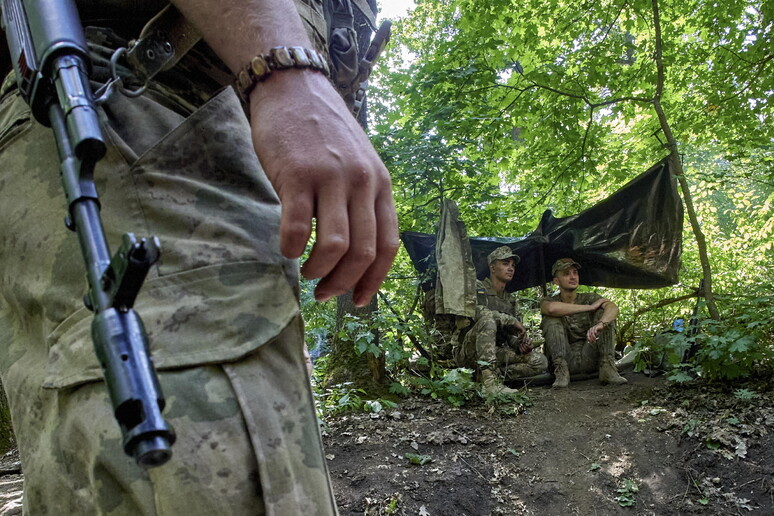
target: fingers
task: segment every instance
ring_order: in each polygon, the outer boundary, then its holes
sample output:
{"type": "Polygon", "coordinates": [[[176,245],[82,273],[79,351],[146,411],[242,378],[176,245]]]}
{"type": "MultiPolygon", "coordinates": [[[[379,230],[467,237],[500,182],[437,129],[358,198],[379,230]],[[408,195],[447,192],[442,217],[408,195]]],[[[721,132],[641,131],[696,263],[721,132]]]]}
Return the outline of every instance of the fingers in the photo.
{"type": "MultiPolygon", "coordinates": [[[[301,270],[303,276],[309,279],[324,278],[317,286],[318,299],[320,294],[326,291],[325,286],[325,279],[348,251],[350,244],[350,218],[346,198],[341,192],[329,187],[317,197],[316,219],[317,217],[316,241],[308,258],[301,270]]],[[[335,285],[324,300],[340,293],[335,291],[335,285]]]]}
{"type": "MultiPolygon", "coordinates": [[[[343,294],[354,287],[353,300],[357,306],[365,306],[376,292],[385,278],[398,249],[398,242],[397,222],[391,194],[387,188],[379,197],[373,205],[357,200],[350,203],[349,212],[349,233],[346,246],[334,247],[337,252],[332,252],[330,243],[332,239],[338,243],[344,240],[340,231],[334,232],[318,231],[318,240],[303,270],[304,277],[322,277],[315,291],[315,296],[318,301],[325,301],[331,297],[343,294]]],[[[326,212],[320,211],[319,220],[322,227],[326,212]]]]}
{"type": "MultiPolygon", "coordinates": [[[[312,226],[311,222],[314,210],[314,200],[311,195],[300,192],[292,192],[286,196],[294,201],[283,202],[280,225],[280,250],[284,256],[294,259],[301,256],[311,235],[312,226]]],[[[279,193],[281,200],[283,191],[279,193]]]]}
{"type": "Polygon", "coordinates": [[[365,306],[377,291],[386,277],[398,250],[399,244],[397,217],[391,192],[389,188],[377,199],[375,210],[376,216],[376,250],[374,259],[356,285],[353,297],[356,306],[365,306]]]}
{"type": "Polygon", "coordinates": [[[373,206],[352,199],[349,203],[333,201],[329,199],[321,199],[321,208],[318,213],[318,229],[317,240],[309,257],[302,270],[304,276],[310,278],[317,277],[322,278],[315,291],[315,296],[318,301],[323,301],[346,292],[355,284],[374,260],[376,253],[376,224],[373,206]]]}
{"type": "MultiPolygon", "coordinates": [[[[311,230],[311,216],[317,219],[316,239],[309,257],[302,267],[302,275],[308,279],[322,278],[315,289],[315,298],[320,302],[342,294],[354,288],[353,300],[357,306],[366,306],[384,280],[397,252],[399,243],[396,216],[387,172],[379,162],[381,169],[374,173],[367,173],[361,169],[359,174],[342,174],[347,180],[330,181],[321,187],[306,188],[311,194],[283,192],[282,243],[282,251],[286,256],[295,257],[302,252],[311,230]]],[[[297,189],[302,190],[311,185],[302,183],[297,189]]]]}

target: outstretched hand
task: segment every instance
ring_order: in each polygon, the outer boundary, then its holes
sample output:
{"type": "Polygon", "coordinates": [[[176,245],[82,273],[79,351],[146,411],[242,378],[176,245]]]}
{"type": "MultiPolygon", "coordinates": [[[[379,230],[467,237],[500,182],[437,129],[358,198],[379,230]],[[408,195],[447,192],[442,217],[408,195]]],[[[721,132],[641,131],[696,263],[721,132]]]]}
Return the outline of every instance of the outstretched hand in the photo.
{"type": "Polygon", "coordinates": [[[393,202],[389,174],[367,137],[323,74],[304,70],[286,70],[274,74],[255,88],[250,97],[250,113],[255,150],[282,203],[280,246],[284,256],[297,259],[303,252],[312,232],[312,218],[316,219],[316,239],[309,257],[300,272],[307,279],[321,278],[315,290],[315,298],[321,302],[354,288],[353,299],[358,307],[367,304],[383,282],[398,250],[397,218],[393,202]]]}

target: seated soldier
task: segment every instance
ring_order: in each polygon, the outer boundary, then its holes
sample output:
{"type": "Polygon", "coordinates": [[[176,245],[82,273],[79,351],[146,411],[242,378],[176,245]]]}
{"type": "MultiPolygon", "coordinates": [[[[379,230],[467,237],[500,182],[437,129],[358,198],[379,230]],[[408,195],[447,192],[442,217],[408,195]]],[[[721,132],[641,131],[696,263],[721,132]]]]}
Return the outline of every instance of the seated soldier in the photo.
{"type": "Polygon", "coordinates": [[[559,288],[559,294],[541,299],[540,305],[543,316],[541,326],[545,340],[545,351],[554,369],[555,379],[552,388],[563,388],[569,386],[570,374],[599,373],[599,379],[604,383],[618,385],[627,383],[626,379],[619,375],[614,361],[615,335],[614,323],[619,313],[618,307],[611,301],[595,293],[577,293],[580,265],[570,258],[562,258],[554,263],[552,269],[553,281],[559,288]]]}
{"type": "Polygon", "coordinates": [[[508,246],[501,246],[488,255],[490,276],[484,280],[477,282],[477,301],[475,323],[467,333],[460,345],[455,346],[454,357],[459,367],[468,367],[480,370],[480,377],[488,393],[514,393],[518,391],[504,387],[498,376],[499,369],[506,369],[509,376],[533,376],[545,371],[548,364],[546,357],[538,351],[533,349],[526,331],[521,321],[521,315],[516,297],[505,291],[505,286],[513,277],[519,258],[508,246]]]}

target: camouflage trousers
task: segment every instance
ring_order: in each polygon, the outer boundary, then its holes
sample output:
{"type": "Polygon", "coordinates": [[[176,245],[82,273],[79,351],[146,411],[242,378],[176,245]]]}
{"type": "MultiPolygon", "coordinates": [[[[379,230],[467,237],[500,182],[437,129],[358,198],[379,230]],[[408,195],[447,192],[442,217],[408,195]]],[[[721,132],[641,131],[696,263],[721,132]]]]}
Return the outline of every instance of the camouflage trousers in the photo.
{"type": "MultiPolygon", "coordinates": [[[[614,357],[616,325],[614,322],[607,326],[600,334],[598,339],[593,343],[585,340],[570,342],[568,336],[568,330],[565,319],[561,317],[556,318],[543,315],[541,324],[541,328],[545,339],[545,348],[549,361],[554,362],[556,358],[564,358],[567,362],[570,374],[584,374],[598,372],[600,359],[604,356],[614,357]]],[[[603,310],[597,310],[593,318],[593,325],[602,317],[603,310]]]]}
{"type": "Polygon", "coordinates": [[[4,168],[0,183],[0,374],[8,398],[25,476],[24,511],[28,514],[187,515],[332,514],[336,512],[303,355],[303,336],[298,303],[297,263],[280,256],[278,238],[280,205],[253,151],[250,129],[237,97],[227,88],[189,115],[170,100],[151,92],[132,100],[116,93],[101,111],[108,152],[95,171],[106,235],[114,251],[125,231],[160,237],[163,258],[152,269],[135,306],[145,324],[167,404],[164,414],[178,435],[170,463],[145,472],[122,451],[121,437],[89,336],[92,314],[83,306],[84,272],[78,241],[62,224],[67,208],[58,175],[59,163],[51,131],[33,121],[28,108],[12,87],[10,80],[0,95],[0,160],[4,168]]]}
{"type": "Polygon", "coordinates": [[[462,343],[454,348],[454,357],[458,367],[465,367],[475,369],[485,368],[494,369],[507,374],[512,365],[520,365],[517,373],[508,374],[510,376],[530,376],[542,373],[547,369],[547,359],[540,351],[534,350],[527,354],[519,353],[517,339],[498,327],[498,322],[490,314],[484,314],[471,328],[464,337],[462,343]],[[490,365],[488,366],[479,365],[480,361],[490,365]]]}

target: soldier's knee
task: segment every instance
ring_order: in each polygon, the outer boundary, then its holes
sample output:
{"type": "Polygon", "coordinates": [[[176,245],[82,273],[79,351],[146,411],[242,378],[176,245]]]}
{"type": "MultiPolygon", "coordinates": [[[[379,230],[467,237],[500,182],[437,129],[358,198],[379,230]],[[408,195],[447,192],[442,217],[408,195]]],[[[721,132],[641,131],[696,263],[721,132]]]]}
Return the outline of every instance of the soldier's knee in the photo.
{"type": "Polygon", "coordinates": [[[553,343],[559,341],[565,341],[567,340],[565,328],[562,319],[557,317],[550,317],[543,315],[541,322],[541,329],[547,342],[553,343]]]}
{"type": "Polygon", "coordinates": [[[552,317],[544,315],[543,314],[541,322],[541,327],[545,333],[545,331],[551,329],[559,329],[564,330],[564,325],[563,327],[562,319],[558,317],[552,317]]]}
{"type": "Polygon", "coordinates": [[[495,320],[493,315],[489,314],[484,314],[476,323],[477,329],[479,333],[483,332],[492,333],[496,333],[497,329],[497,324],[495,320]]]}

